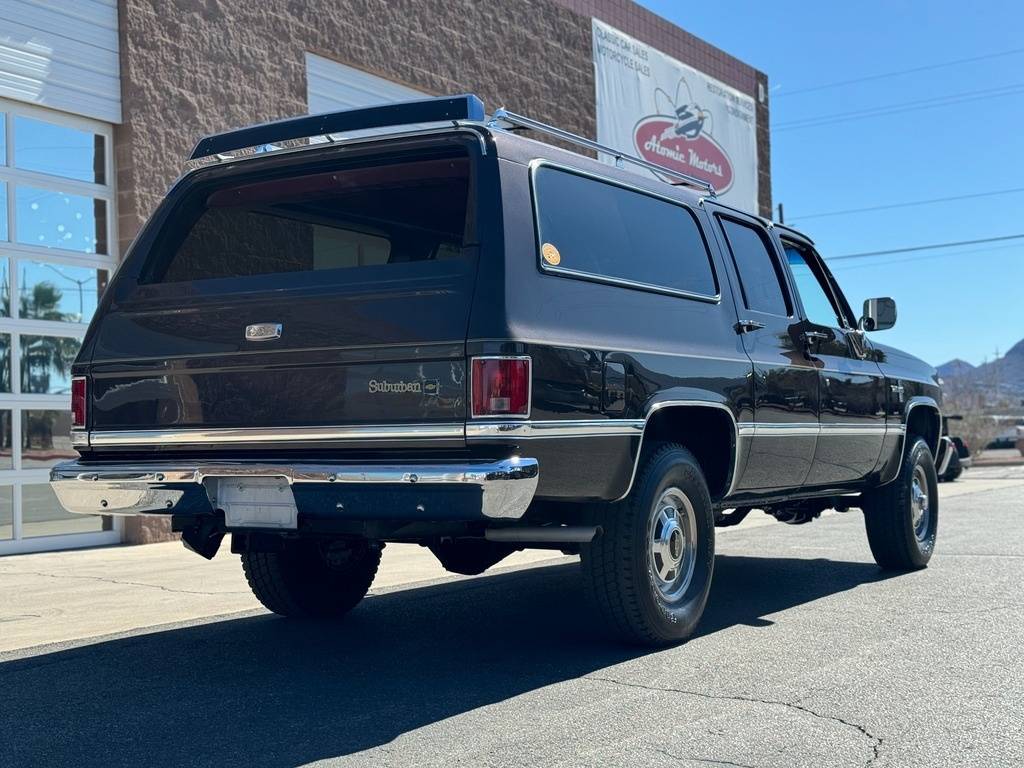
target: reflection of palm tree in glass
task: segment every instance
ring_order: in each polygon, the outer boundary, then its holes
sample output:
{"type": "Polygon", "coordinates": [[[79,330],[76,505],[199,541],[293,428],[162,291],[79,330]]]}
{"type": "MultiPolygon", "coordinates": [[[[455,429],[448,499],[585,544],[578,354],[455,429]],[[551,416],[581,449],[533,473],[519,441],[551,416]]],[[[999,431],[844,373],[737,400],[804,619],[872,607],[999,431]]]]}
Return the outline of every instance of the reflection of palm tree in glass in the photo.
{"type": "Polygon", "coordinates": [[[62,319],[78,322],[83,322],[85,318],[84,307],[84,286],[90,283],[96,282],[97,276],[95,272],[85,279],[77,279],[66,274],[60,269],[53,265],[43,263],[42,266],[56,273],[63,279],[73,283],[77,286],[79,301],[79,312],[77,316],[71,313],[66,314],[62,319]]]}
{"type": "MultiPolygon", "coordinates": [[[[21,338],[22,378],[22,391],[26,393],[51,393],[51,375],[55,375],[61,380],[65,380],[69,374],[71,365],[79,349],[79,341],[74,338],[42,336],[31,336],[22,334],[21,338]]],[[[58,308],[63,297],[61,290],[51,283],[42,282],[34,285],[31,295],[22,295],[20,299],[20,309],[22,316],[46,320],[65,322],[69,320],[69,314],[60,312],[58,308]]]]}

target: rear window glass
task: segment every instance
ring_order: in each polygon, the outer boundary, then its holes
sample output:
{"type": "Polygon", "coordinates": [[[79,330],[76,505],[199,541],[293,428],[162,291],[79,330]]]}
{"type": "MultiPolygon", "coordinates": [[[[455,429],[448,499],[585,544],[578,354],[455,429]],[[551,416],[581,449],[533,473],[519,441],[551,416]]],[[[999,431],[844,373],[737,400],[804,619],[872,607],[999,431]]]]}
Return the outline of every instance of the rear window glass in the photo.
{"type": "Polygon", "coordinates": [[[642,286],[713,298],[718,292],[706,244],[694,216],[684,207],[653,196],[551,167],[541,166],[536,171],[535,184],[542,267],[546,270],[602,280],[636,282],[642,286]]]}
{"type": "Polygon", "coordinates": [[[782,284],[784,280],[778,261],[772,254],[773,249],[762,230],[730,219],[721,218],[720,221],[739,276],[745,305],[750,310],[782,316],[790,316],[790,308],[782,284]]]}
{"type": "Polygon", "coordinates": [[[468,157],[434,157],[384,165],[309,172],[193,192],[166,228],[177,236],[162,236],[142,276],[142,283],[172,283],[365,268],[462,258],[467,244],[467,206],[470,176],[468,157]]]}

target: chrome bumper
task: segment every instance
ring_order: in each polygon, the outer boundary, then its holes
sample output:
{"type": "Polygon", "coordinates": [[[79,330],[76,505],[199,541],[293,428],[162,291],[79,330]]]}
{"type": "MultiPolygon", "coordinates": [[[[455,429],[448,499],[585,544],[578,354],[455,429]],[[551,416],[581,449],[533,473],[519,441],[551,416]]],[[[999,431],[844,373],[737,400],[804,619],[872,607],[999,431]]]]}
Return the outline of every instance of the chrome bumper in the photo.
{"type": "Polygon", "coordinates": [[[388,465],[233,463],[143,464],[117,465],[73,461],[59,464],[51,471],[50,483],[61,505],[70,513],[125,515],[151,514],[164,515],[174,514],[187,495],[193,499],[202,488],[211,511],[215,508],[205,480],[219,478],[282,478],[294,487],[316,484],[325,489],[332,485],[387,485],[412,490],[414,485],[450,488],[478,487],[481,491],[480,514],[486,518],[516,519],[522,517],[534,496],[539,478],[539,466],[536,459],[514,457],[500,461],[418,465],[388,465]]]}

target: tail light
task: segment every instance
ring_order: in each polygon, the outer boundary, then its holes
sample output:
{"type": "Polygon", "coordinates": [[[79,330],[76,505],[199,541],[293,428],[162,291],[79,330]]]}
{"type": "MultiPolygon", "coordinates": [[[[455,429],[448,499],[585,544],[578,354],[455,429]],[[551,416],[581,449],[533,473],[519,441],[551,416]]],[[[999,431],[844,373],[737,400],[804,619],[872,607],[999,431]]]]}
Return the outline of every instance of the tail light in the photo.
{"type": "Polygon", "coordinates": [[[71,383],[71,397],[72,429],[84,429],[86,425],[87,391],[87,381],[85,377],[73,377],[71,383]]]}
{"type": "Polygon", "coordinates": [[[472,417],[504,416],[527,417],[530,412],[530,403],[531,361],[529,357],[478,357],[471,360],[472,417]]]}

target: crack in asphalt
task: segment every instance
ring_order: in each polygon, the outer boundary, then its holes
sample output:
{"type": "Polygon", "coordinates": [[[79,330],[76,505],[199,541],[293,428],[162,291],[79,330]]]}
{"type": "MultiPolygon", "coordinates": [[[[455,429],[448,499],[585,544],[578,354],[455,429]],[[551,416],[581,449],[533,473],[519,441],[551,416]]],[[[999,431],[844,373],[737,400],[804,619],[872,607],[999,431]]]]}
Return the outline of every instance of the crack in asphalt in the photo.
{"type": "Polygon", "coordinates": [[[653,751],[663,754],[674,760],[694,762],[713,765],[733,766],[736,768],[756,768],[756,766],[727,760],[723,760],[677,755],[665,749],[656,747],[652,747],[653,751]]]}
{"type": "Polygon", "coordinates": [[[241,594],[248,594],[246,590],[228,591],[206,591],[179,589],[161,585],[115,579],[106,577],[75,574],[59,574],[31,571],[0,572],[0,575],[21,575],[36,576],[57,579],[77,579],[95,581],[116,585],[132,586],[156,589],[171,593],[213,596],[241,594]]]}
{"type": "MultiPolygon", "coordinates": [[[[783,707],[801,712],[822,720],[836,722],[856,731],[872,742],[872,756],[864,765],[869,766],[878,760],[883,742],[882,738],[873,734],[864,726],[837,716],[822,714],[800,704],[778,700],[761,699],[754,697],[738,695],[713,694],[700,691],[646,685],[638,683],[633,683],[606,677],[585,674],[582,679],[656,692],[674,693],[712,700],[735,701],[783,707]]],[[[676,758],[680,759],[698,759],[696,758],[676,758]]]]}

